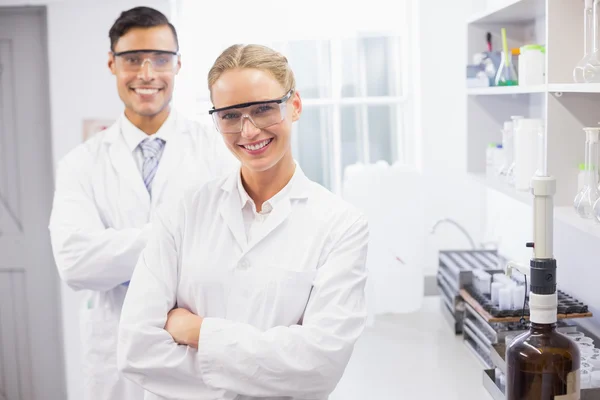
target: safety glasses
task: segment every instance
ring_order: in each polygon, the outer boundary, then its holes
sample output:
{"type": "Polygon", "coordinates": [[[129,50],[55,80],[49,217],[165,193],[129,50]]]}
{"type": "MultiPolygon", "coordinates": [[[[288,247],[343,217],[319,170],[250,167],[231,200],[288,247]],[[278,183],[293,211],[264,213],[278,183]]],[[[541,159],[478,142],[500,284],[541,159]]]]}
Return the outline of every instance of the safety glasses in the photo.
{"type": "Polygon", "coordinates": [[[218,131],[223,134],[236,134],[241,132],[243,128],[244,119],[248,119],[257,129],[264,129],[279,123],[285,119],[287,102],[293,94],[293,89],[281,98],[273,100],[252,102],[246,103],[215,109],[209,110],[209,114],[212,115],[213,120],[218,131]]]}
{"type": "Polygon", "coordinates": [[[160,50],[130,50],[132,51],[114,52],[112,53],[117,61],[117,66],[121,69],[127,72],[138,72],[146,62],[150,63],[154,72],[170,72],[174,71],[177,64],[179,53],[170,51],[160,50]]]}

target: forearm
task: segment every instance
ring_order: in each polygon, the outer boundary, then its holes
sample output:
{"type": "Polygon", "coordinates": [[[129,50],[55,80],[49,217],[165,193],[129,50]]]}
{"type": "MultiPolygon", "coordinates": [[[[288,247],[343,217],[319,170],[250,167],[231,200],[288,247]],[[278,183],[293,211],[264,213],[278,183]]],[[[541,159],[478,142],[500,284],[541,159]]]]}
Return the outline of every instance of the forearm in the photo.
{"type": "Polygon", "coordinates": [[[69,286],[77,290],[84,289],[105,291],[114,288],[122,283],[130,280],[137,261],[146,244],[152,226],[148,223],[143,229],[132,228],[120,230],[108,229],[100,231],[88,232],[59,227],[51,227],[51,235],[54,254],[60,276],[69,286]]]}

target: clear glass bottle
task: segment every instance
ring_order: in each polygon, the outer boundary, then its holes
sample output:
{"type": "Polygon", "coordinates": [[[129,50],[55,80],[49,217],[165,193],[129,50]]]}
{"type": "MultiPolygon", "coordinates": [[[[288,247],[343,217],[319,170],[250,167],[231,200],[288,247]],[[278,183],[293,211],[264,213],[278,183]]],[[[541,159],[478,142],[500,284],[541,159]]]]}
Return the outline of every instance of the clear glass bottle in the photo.
{"type": "Polygon", "coordinates": [[[585,0],[584,13],[584,54],[582,58],[573,70],[573,78],[576,83],[585,83],[584,68],[588,64],[590,56],[593,51],[592,44],[593,46],[593,0],[585,0]]]}
{"type": "Polygon", "coordinates": [[[593,0],[592,23],[592,52],[584,69],[584,81],[587,83],[596,83],[600,82],[600,37],[599,39],[600,31],[600,0],[593,0]]]}
{"type": "Polygon", "coordinates": [[[578,215],[583,218],[590,219],[595,217],[599,218],[595,208],[600,207],[598,200],[600,197],[600,191],[598,188],[598,144],[600,133],[600,128],[584,128],[586,135],[585,160],[585,179],[584,186],[574,199],[574,206],[578,215]]]}
{"type": "Polygon", "coordinates": [[[528,332],[516,338],[507,349],[506,356],[507,373],[506,394],[506,400],[554,400],[558,398],[565,398],[580,399],[580,355],[577,345],[570,339],[556,331],[556,323],[532,323],[528,332]]]}
{"type": "Polygon", "coordinates": [[[495,80],[495,86],[514,86],[518,85],[518,78],[513,64],[511,61],[511,54],[508,54],[503,51],[501,54],[501,63],[498,70],[495,80]]]}

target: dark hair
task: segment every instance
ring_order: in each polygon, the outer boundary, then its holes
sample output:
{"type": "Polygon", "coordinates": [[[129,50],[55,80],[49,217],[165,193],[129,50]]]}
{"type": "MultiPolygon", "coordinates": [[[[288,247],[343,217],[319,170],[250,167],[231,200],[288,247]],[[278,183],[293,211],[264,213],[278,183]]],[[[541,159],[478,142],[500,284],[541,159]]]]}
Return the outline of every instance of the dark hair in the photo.
{"type": "Polygon", "coordinates": [[[149,7],[136,7],[129,10],[122,12],[118,19],[114,23],[109,32],[111,51],[113,51],[118,40],[128,32],[131,28],[148,28],[167,25],[170,28],[174,36],[177,47],[177,52],[179,49],[178,36],[175,28],[164,14],[157,10],[149,7]]]}

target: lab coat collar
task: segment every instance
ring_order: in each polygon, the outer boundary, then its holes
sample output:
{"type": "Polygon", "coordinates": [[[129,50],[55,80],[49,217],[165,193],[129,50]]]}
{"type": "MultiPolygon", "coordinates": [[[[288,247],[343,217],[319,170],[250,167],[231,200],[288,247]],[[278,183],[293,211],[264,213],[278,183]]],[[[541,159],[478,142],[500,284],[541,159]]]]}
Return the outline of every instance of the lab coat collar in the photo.
{"type": "Polygon", "coordinates": [[[121,130],[125,141],[132,154],[142,141],[148,138],[152,139],[159,138],[166,142],[168,141],[169,137],[173,136],[172,132],[176,126],[177,116],[175,111],[171,109],[171,111],[162,125],[156,133],[152,135],[148,135],[142,131],[131,122],[123,112],[121,119],[121,130]]]}
{"type": "MultiPolygon", "coordinates": [[[[265,202],[265,204],[268,204],[271,209],[277,206],[275,205],[286,197],[291,190],[294,184],[297,174],[299,167],[295,161],[295,167],[294,172],[289,182],[277,193],[265,202]]],[[[252,205],[254,211],[255,209],[255,204],[247,192],[243,185],[241,173],[237,173],[237,179],[236,186],[238,191],[240,195],[241,204],[241,208],[245,207],[248,202],[252,205]]]]}
{"type": "MultiPolygon", "coordinates": [[[[104,143],[109,146],[108,152],[110,158],[117,173],[121,175],[129,182],[131,187],[136,194],[143,205],[149,208],[151,200],[133,156],[132,152],[129,147],[122,132],[123,119],[126,119],[124,113],[116,123],[107,130],[104,139],[104,143]]],[[[190,128],[174,109],[172,110],[168,120],[173,117],[164,133],[168,138],[168,145],[165,146],[157,172],[153,182],[153,192],[152,203],[156,205],[161,196],[170,176],[176,172],[179,165],[183,161],[182,149],[184,148],[183,141],[186,135],[190,133],[190,128]]]]}
{"type": "Polygon", "coordinates": [[[257,236],[251,243],[247,243],[244,226],[242,210],[243,205],[238,187],[238,180],[241,173],[240,168],[230,175],[222,184],[221,188],[226,194],[226,198],[220,207],[220,213],[232,233],[238,244],[245,254],[248,252],[276,229],[280,225],[284,222],[291,212],[291,204],[293,200],[305,199],[309,197],[311,181],[307,178],[298,164],[296,162],[296,169],[291,181],[288,183],[289,191],[277,201],[277,207],[274,207],[266,221],[261,235],[257,236]]]}

